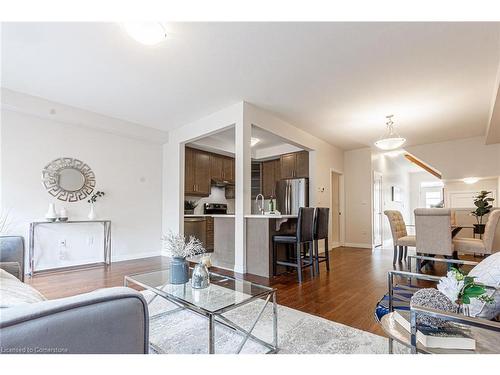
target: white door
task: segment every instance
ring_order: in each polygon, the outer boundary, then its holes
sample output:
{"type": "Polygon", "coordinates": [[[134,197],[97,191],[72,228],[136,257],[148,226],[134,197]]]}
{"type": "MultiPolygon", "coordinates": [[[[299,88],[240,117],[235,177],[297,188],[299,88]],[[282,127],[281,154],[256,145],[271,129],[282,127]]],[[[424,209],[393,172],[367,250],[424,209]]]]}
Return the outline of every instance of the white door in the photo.
{"type": "Polygon", "coordinates": [[[340,176],[338,173],[332,172],[331,178],[331,182],[332,190],[331,188],[332,197],[331,199],[332,203],[331,207],[332,227],[332,236],[333,246],[340,246],[340,217],[341,213],[340,208],[340,176]]]}
{"type": "Polygon", "coordinates": [[[378,172],[374,172],[373,177],[373,246],[376,247],[382,246],[383,240],[382,235],[383,221],[383,214],[382,187],[382,174],[378,172]]]}

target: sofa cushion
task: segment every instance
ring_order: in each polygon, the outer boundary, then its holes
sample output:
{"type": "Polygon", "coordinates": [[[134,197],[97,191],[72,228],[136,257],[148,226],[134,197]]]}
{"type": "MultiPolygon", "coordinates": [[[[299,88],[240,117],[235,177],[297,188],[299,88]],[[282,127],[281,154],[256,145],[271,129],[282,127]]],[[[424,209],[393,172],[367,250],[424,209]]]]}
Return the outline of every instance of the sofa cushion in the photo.
{"type": "Polygon", "coordinates": [[[0,268],[0,308],[6,308],[29,303],[34,303],[46,300],[42,294],[32,287],[22,282],[12,275],[0,268]]]}
{"type": "Polygon", "coordinates": [[[21,280],[22,279],[21,268],[18,262],[0,262],[0,269],[1,269],[21,280]]]}
{"type": "MultiPolygon", "coordinates": [[[[469,276],[475,277],[477,282],[491,286],[500,287],[500,252],[498,252],[489,256],[483,260],[469,272],[469,276]]],[[[470,315],[480,317],[487,319],[492,319],[496,317],[500,314],[500,292],[488,289],[487,294],[495,299],[493,303],[486,303],[476,299],[472,299],[469,308],[470,315]]]]}

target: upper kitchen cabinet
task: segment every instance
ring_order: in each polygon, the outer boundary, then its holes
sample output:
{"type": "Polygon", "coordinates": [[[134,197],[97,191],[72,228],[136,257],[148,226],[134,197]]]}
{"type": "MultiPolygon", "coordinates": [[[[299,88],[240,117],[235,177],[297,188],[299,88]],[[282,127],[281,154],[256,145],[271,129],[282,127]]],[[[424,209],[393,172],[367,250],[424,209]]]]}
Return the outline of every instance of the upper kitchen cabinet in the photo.
{"type": "Polygon", "coordinates": [[[185,195],[198,196],[206,197],[210,195],[210,154],[203,151],[186,147],[185,152],[185,195]]]}
{"type": "Polygon", "coordinates": [[[235,181],[235,160],[234,158],[224,157],[223,160],[223,179],[229,181],[230,183],[234,183],[235,181]]]}
{"type": "Polygon", "coordinates": [[[263,196],[267,199],[272,197],[276,197],[276,183],[281,177],[281,166],[280,159],[271,160],[262,162],[262,192],[263,196]]]}
{"type": "Polygon", "coordinates": [[[280,173],[281,179],[309,177],[309,153],[306,151],[299,152],[281,155],[280,160],[280,173]]]}
{"type": "Polygon", "coordinates": [[[225,181],[234,184],[235,178],[235,162],[233,158],[211,153],[210,156],[210,173],[211,179],[225,181]]]}
{"type": "Polygon", "coordinates": [[[223,158],[220,156],[216,154],[210,154],[210,173],[211,179],[219,180],[223,180],[223,172],[224,168],[223,163],[223,158]]]}

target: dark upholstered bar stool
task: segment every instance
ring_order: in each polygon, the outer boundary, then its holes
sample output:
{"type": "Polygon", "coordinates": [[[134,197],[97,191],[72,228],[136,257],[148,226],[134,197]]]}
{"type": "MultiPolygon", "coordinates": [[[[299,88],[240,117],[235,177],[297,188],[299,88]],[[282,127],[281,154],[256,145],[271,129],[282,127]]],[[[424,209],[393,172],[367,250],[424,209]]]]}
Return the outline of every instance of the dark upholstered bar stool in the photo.
{"type": "Polygon", "coordinates": [[[326,262],[326,268],[328,272],[330,270],[329,259],[328,235],[329,223],[329,208],[319,207],[315,209],[313,230],[314,248],[314,261],[315,265],[316,273],[319,274],[319,262],[326,262]],[[319,253],[319,248],[318,244],[319,240],[324,240],[325,248],[325,255],[320,257],[319,253]]]}
{"type": "MultiPolygon", "coordinates": [[[[296,233],[291,235],[273,235],[273,275],[276,275],[278,265],[297,268],[298,282],[302,283],[302,269],[304,268],[311,267],[311,271],[314,276],[313,245],[313,230],[314,208],[302,207],[299,210],[296,233]],[[294,262],[290,261],[281,261],[277,259],[278,253],[278,244],[293,245],[295,254],[294,262]],[[308,256],[302,254],[302,247],[308,245],[308,256]]],[[[303,254],[306,254],[305,249],[303,254]]]]}

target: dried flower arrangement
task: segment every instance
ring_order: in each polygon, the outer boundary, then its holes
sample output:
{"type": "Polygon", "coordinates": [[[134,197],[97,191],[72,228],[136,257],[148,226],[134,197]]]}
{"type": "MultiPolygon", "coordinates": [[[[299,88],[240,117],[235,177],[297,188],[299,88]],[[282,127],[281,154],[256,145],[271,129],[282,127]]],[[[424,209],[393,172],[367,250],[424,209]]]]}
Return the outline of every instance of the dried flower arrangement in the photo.
{"type": "Polygon", "coordinates": [[[193,236],[190,236],[188,240],[184,235],[174,233],[170,231],[162,237],[163,249],[167,254],[167,256],[174,257],[184,258],[191,257],[195,255],[204,253],[205,250],[201,241],[193,236]]]}

